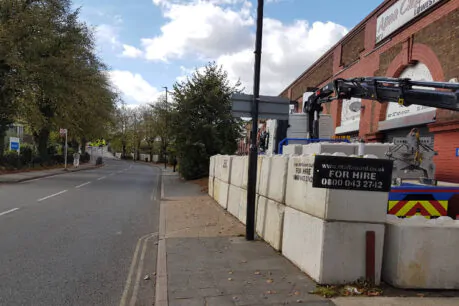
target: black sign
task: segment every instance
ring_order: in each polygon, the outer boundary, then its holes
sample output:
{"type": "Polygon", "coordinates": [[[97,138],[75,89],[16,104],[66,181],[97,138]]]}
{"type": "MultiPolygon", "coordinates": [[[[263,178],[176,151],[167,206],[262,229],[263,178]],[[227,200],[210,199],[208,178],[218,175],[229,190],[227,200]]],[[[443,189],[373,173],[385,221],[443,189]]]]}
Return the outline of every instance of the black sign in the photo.
{"type": "Polygon", "coordinates": [[[315,157],[313,179],[313,187],[319,188],[338,189],[357,190],[372,191],[389,192],[391,188],[391,181],[393,165],[393,161],[389,160],[362,158],[318,155],[315,157]]]}

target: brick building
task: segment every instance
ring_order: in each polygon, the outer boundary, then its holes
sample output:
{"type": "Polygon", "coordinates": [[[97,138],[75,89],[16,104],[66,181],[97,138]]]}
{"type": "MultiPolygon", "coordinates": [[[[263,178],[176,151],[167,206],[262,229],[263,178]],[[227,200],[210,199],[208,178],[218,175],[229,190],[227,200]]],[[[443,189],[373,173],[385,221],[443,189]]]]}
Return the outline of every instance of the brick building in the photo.
{"type": "MultiPolygon", "coordinates": [[[[364,76],[409,77],[414,80],[458,82],[459,74],[459,0],[386,0],[319,59],[280,94],[285,97],[299,102],[296,111],[301,113],[303,96],[307,87],[323,86],[336,77],[346,78],[364,76]]],[[[437,179],[459,183],[459,159],[456,155],[456,148],[459,148],[459,113],[451,111],[413,105],[407,108],[394,103],[380,103],[363,100],[360,113],[352,113],[348,108],[350,101],[326,103],[324,112],[333,115],[335,135],[364,137],[367,141],[389,142],[394,137],[407,135],[410,129],[414,127],[420,128],[421,136],[431,136],[434,141],[434,149],[440,153],[435,158],[437,169],[437,179]]]]}

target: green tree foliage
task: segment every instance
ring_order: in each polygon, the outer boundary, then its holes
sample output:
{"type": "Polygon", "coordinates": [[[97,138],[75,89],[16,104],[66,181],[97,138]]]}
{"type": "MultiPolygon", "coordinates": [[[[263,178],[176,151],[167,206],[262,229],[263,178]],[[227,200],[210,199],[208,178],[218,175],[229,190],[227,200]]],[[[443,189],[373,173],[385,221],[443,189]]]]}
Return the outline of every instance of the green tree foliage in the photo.
{"type": "Polygon", "coordinates": [[[230,96],[234,93],[239,92],[240,82],[231,85],[223,68],[212,62],[205,66],[203,72],[196,71],[185,81],[175,84],[173,88],[173,95],[174,99],[173,130],[175,146],[180,163],[180,173],[186,179],[197,179],[208,175],[210,156],[217,154],[233,154],[237,148],[237,140],[241,131],[241,124],[239,120],[232,117],[230,96]]]}
{"type": "Polygon", "coordinates": [[[41,156],[46,159],[50,133],[61,128],[67,128],[74,139],[87,139],[102,137],[106,134],[113,123],[115,106],[118,96],[111,86],[106,73],[107,68],[96,55],[94,49],[94,38],[90,28],[79,20],[79,10],[73,11],[69,0],[2,0],[0,4],[0,40],[2,47],[0,54],[0,82],[4,94],[0,98],[0,107],[9,110],[7,122],[17,119],[27,122],[33,134],[41,156]]]}

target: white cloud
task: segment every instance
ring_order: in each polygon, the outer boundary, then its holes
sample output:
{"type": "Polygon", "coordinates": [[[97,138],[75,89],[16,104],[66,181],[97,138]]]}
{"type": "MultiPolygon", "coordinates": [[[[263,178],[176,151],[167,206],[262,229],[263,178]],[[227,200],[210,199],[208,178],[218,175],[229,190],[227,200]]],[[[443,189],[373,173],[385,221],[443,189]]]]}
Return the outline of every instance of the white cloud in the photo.
{"type": "Polygon", "coordinates": [[[182,58],[187,54],[196,54],[203,59],[208,59],[217,57],[223,53],[240,51],[250,43],[250,35],[246,35],[254,22],[250,12],[251,2],[236,0],[221,0],[205,1],[199,0],[187,3],[158,0],[153,0],[156,4],[161,5],[164,11],[164,17],[171,20],[161,27],[162,34],[156,37],[142,39],[141,43],[145,50],[146,58],[152,60],[168,61],[170,59],[182,58]],[[239,3],[237,10],[220,6],[224,2],[230,4],[239,3]]]}
{"type": "MultiPolygon", "coordinates": [[[[240,79],[247,92],[251,92],[253,84],[254,40],[253,12],[247,2],[236,0],[195,1],[191,4],[170,3],[172,1],[156,0],[165,10],[165,16],[170,18],[170,22],[163,26],[161,35],[144,41],[148,60],[167,60],[176,58],[213,59],[224,67],[232,81],[240,79]],[[234,2],[240,5],[224,9],[213,3],[234,2]],[[246,10],[245,14],[238,14],[242,10],[246,10]],[[223,30],[222,35],[218,33],[223,30]]],[[[335,43],[348,32],[347,28],[332,22],[315,22],[311,24],[304,20],[297,20],[287,24],[275,19],[265,18],[263,24],[263,43],[260,92],[264,94],[277,95],[335,43]]],[[[188,75],[192,72],[182,68],[182,74],[188,75]]],[[[186,76],[179,76],[177,80],[185,80],[186,76]]]]}
{"type": "Polygon", "coordinates": [[[95,36],[98,46],[104,46],[108,45],[113,48],[119,47],[120,43],[118,39],[118,30],[116,27],[106,24],[100,24],[102,25],[98,25],[95,29],[95,36]]]}
{"type": "MultiPolygon", "coordinates": [[[[199,61],[215,60],[219,64],[223,65],[231,80],[235,81],[239,78],[248,93],[252,91],[253,81],[254,43],[256,10],[248,0],[153,0],[153,3],[162,8],[164,17],[169,20],[162,26],[160,35],[140,40],[146,60],[167,62],[175,59],[199,61]]],[[[286,23],[274,19],[264,18],[261,78],[261,85],[260,89],[262,94],[277,95],[335,43],[349,32],[346,28],[330,21],[309,23],[305,20],[296,20],[286,23]]],[[[189,75],[193,70],[182,69],[183,75],[189,75]]],[[[177,80],[186,80],[185,76],[179,76],[177,80]]],[[[279,2],[280,0],[267,1],[270,2],[279,2]]]]}
{"type": "Polygon", "coordinates": [[[129,45],[123,44],[123,49],[124,49],[121,56],[131,58],[138,58],[143,56],[143,52],[135,47],[129,45]]]}
{"type": "Polygon", "coordinates": [[[127,104],[136,105],[155,102],[162,93],[158,89],[154,87],[148,82],[139,74],[135,74],[129,71],[117,70],[113,70],[108,72],[110,79],[113,84],[123,95],[127,104]]]}
{"type": "MultiPolygon", "coordinates": [[[[304,21],[297,21],[289,25],[282,24],[280,21],[269,19],[264,19],[264,27],[260,91],[264,94],[277,95],[335,43],[348,32],[345,28],[331,22],[324,23],[320,22],[316,22],[311,25],[304,21]]],[[[217,60],[217,63],[222,65],[228,72],[230,78],[234,81],[240,78],[246,88],[246,92],[252,92],[253,80],[254,46],[239,52],[220,56],[217,60]]]]}

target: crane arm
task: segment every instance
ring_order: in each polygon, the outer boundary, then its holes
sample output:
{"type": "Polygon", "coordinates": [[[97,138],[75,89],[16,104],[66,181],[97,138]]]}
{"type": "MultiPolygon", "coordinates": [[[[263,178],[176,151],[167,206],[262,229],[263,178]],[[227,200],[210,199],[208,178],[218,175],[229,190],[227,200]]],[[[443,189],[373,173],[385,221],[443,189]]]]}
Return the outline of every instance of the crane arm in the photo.
{"type": "Polygon", "coordinates": [[[358,77],[360,78],[345,79],[339,78],[319,89],[315,88],[309,89],[312,93],[304,105],[304,111],[308,116],[308,126],[310,137],[314,139],[319,138],[318,120],[321,112],[323,109],[322,104],[338,100],[358,98],[376,101],[380,103],[392,102],[396,102],[403,106],[418,105],[450,110],[459,111],[459,83],[413,81],[410,79],[370,77],[358,77]]]}

